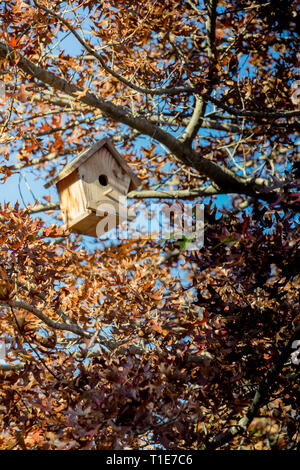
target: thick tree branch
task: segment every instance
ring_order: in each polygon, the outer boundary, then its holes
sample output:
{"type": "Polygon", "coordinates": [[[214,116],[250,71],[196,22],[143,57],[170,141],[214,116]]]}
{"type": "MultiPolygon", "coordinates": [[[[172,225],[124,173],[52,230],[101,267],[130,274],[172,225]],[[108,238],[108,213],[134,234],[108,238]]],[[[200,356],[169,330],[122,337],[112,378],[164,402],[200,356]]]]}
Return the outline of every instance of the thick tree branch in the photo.
{"type": "Polygon", "coordinates": [[[3,372],[12,371],[23,369],[26,365],[26,363],[18,363],[14,364],[0,364],[0,371],[5,371],[3,372]]]}
{"type": "Polygon", "coordinates": [[[206,22],[207,36],[207,48],[208,56],[214,63],[215,59],[215,50],[216,52],[215,41],[216,19],[217,0],[207,0],[207,18],[206,22]]]}
{"type": "MultiPolygon", "coordinates": [[[[91,107],[99,109],[105,114],[113,120],[124,124],[138,131],[142,134],[147,135],[166,146],[173,155],[184,164],[194,168],[201,174],[207,177],[219,187],[222,191],[248,195],[252,197],[259,197],[263,199],[268,199],[272,196],[268,192],[266,186],[261,184],[237,175],[226,167],[217,164],[198,153],[188,145],[143,117],[133,115],[128,109],[124,108],[88,92],[83,92],[81,88],[74,85],[46,70],[34,64],[19,54],[18,59],[17,66],[32,77],[40,80],[46,84],[63,92],[73,98],[77,93],[79,101],[91,107]]],[[[9,46],[0,42],[0,57],[9,57],[13,58],[15,54],[14,50],[9,46]]]]}
{"type": "Polygon", "coordinates": [[[186,199],[212,195],[217,194],[224,194],[224,192],[218,190],[212,186],[204,188],[194,188],[179,190],[151,190],[131,191],[127,196],[128,198],[137,199],[145,199],[149,198],[154,199],[186,199]]]}
{"type": "Polygon", "coordinates": [[[6,302],[9,306],[26,310],[34,315],[42,321],[48,326],[52,329],[59,330],[68,331],[80,336],[90,337],[91,335],[83,330],[75,324],[63,323],[55,321],[51,319],[44,314],[40,310],[26,302],[22,300],[13,300],[6,302]]]}
{"type": "MultiPolygon", "coordinates": [[[[175,199],[173,200],[182,199],[194,199],[200,197],[206,197],[214,195],[227,194],[233,193],[229,190],[227,191],[215,188],[214,186],[209,186],[204,188],[192,188],[180,190],[150,190],[132,191],[127,194],[127,199],[175,199]]],[[[56,210],[60,210],[60,206],[59,202],[51,202],[44,204],[38,204],[32,207],[27,208],[28,213],[33,214],[50,211],[56,210]]],[[[4,220],[4,217],[0,217],[0,220],[4,220]]]]}
{"type": "MultiPolygon", "coordinates": [[[[38,79],[52,87],[57,89],[73,97],[79,93],[79,101],[91,107],[99,109],[109,117],[115,121],[120,122],[138,131],[151,137],[165,145],[181,162],[196,169],[201,173],[209,178],[219,186],[223,188],[229,188],[234,192],[255,195],[256,191],[250,182],[236,175],[227,168],[220,166],[209,160],[203,157],[192,149],[188,145],[181,142],[172,135],[152,123],[148,120],[139,116],[135,116],[128,110],[105,100],[91,93],[87,92],[83,94],[82,89],[72,84],[50,72],[34,64],[19,54],[17,66],[34,78],[38,79]]],[[[6,44],[0,43],[0,57],[15,56],[14,50],[6,44]]]]}
{"type": "Polygon", "coordinates": [[[183,141],[187,143],[192,143],[199,130],[202,125],[203,121],[203,116],[205,112],[206,105],[207,101],[206,103],[199,95],[195,95],[195,104],[192,117],[191,118],[184,132],[183,137],[183,141]]]}

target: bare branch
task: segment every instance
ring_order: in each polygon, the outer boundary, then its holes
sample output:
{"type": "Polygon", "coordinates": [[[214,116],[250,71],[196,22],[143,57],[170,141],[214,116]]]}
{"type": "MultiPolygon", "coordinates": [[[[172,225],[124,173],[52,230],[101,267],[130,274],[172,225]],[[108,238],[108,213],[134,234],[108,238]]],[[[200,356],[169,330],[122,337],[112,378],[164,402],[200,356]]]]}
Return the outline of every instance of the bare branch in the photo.
{"type": "Polygon", "coordinates": [[[33,139],[35,138],[53,134],[53,133],[62,132],[67,131],[65,130],[71,129],[82,124],[87,124],[98,120],[102,118],[102,114],[98,114],[93,116],[86,118],[78,120],[78,119],[75,120],[66,124],[66,125],[59,127],[53,127],[50,129],[46,131],[40,132],[31,136],[24,135],[22,138],[29,138],[33,139]]]}
{"type": "Polygon", "coordinates": [[[17,363],[15,364],[0,364],[0,371],[13,371],[22,369],[27,365],[24,363],[17,363]]]}
{"type": "Polygon", "coordinates": [[[274,111],[268,109],[265,111],[253,111],[239,110],[235,108],[228,106],[222,102],[222,100],[213,97],[206,94],[201,95],[205,100],[210,101],[214,104],[220,108],[237,117],[247,117],[254,118],[271,119],[288,118],[293,117],[300,116],[300,110],[290,110],[286,111],[282,110],[274,111]]]}
{"type": "Polygon", "coordinates": [[[219,190],[212,186],[204,188],[194,188],[179,190],[153,190],[131,191],[127,196],[128,198],[139,199],[155,198],[158,199],[186,199],[217,194],[224,194],[224,191],[219,190]]]}
{"type": "Polygon", "coordinates": [[[51,203],[43,204],[39,204],[30,208],[28,208],[28,212],[32,214],[36,213],[49,211],[54,210],[58,210],[60,209],[60,205],[59,203],[49,202],[51,203]]]}
{"type": "Polygon", "coordinates": [[[70,150],[68,149],[62,152],[52,152],[47,155],[32,159],[30,162],[24,162],[10,166],[10,170],[18,170],[45,163],[51,161],[55,160],[63,156],[70,154],[70,150]]]}
{"type": "Polygon", "coordinates": [[[195,100],[195,104],[192,117],[191,118],[184,132],[182,140],[187,143],[191,143],[197,134],[200,127],[201,127],[203,120],[203,116],[205,112],[206,104],[206,102],[198,95],[196,95],[195,100]]]}
{"type": "Polygon", "coordinates": [[[72,324],[63,323],[57,322],[51,319],[44,314],[40,310],[24,301],[19,299],[14,301],[14,299],[7,302],[7,306],[8,305],[15,308],[20,308],[28,311],[34,315],[42,321],[48,326],[52,329],[59,330],[68,331],[80,336],[90,337],[90,334],[86,332],[76,325],[72,324]]]}

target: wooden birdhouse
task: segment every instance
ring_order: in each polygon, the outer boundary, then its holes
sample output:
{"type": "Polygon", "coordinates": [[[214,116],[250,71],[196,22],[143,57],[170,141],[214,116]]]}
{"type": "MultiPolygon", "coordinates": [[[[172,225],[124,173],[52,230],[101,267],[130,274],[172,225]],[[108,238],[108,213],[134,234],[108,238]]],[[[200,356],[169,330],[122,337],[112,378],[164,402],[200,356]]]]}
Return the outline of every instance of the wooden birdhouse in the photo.
{"type": "Polygon", "coordinates": [[[65,227],[72,232],[96,237],[98,233],[96,229],[98,223],[111,209],[115,216],[118,224],[125,218],[122,206],[126,201],[126,197],[129,191],[136,189],[140,182],[128,165],[108,139],[105,138],[79,154],[49,181],[45,185],[46,189],[56,183],[65,227]],[[106,208],[105,215],[98,207],[106,208]]]}

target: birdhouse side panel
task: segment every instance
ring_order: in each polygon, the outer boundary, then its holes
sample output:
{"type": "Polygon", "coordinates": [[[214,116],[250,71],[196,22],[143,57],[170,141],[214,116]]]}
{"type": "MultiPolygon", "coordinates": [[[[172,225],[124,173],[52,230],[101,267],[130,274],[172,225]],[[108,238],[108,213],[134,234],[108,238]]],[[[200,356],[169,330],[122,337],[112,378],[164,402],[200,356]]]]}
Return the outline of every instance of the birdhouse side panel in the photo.
{"type": "Polygon", "coordinates": [[[70,225],[72,221],[81,216],[85,211],[86,205],[86,201],[81,179],[79,177],[78,170],[76,170],[62,180],[57,183],[57,188],[60,200],[60,204],[64,219],[65,225],[70,225]]]}
{"type": "Polygon", "coordinates": [[[127,195],[130,183],[130,177],[121,167],[106,147],[103,147],[93,155],[79,167],[79,173],[82,183],[86,199],[88,203],[93,201],[93,203],[104,199],[108,194],[110,198],[112,198],[118,201],[119,197],[123,197],[127,195]]]}

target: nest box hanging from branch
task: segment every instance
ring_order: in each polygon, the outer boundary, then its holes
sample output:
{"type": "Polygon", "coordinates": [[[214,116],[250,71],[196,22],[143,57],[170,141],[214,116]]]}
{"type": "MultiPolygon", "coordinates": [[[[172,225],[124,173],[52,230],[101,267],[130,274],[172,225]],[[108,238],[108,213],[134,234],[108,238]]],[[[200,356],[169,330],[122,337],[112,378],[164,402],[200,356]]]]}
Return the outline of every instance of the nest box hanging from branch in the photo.
{"type": "Polygon", "coordinates": [[[117,151],[109,139],[105,138],[79,154],[49,181],[45,185],[46,189],[56,183],[65,226],[72,232],[97,237],[96,228],[99,221],[105,214],[100,211],[101,206],[106,208],[106,215],[110,207],[112,208],[118,224],[123,218],[122,204],[125,205],[127,195],[130,190],[136,189],[140,182],[126,162],[117,151]]]}

